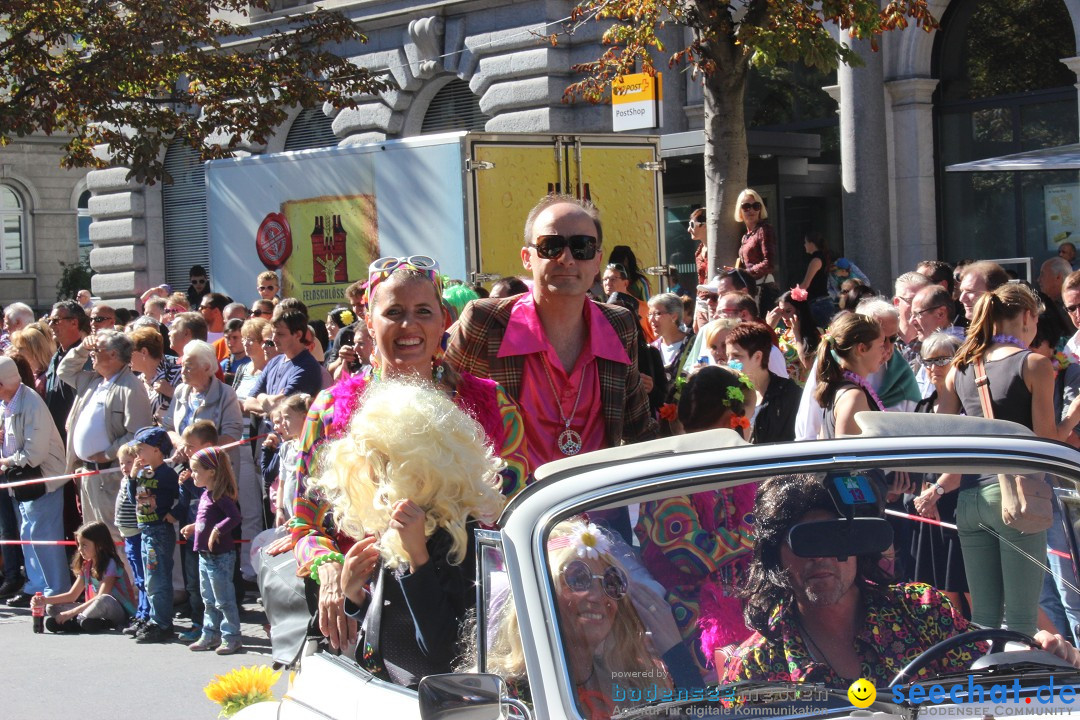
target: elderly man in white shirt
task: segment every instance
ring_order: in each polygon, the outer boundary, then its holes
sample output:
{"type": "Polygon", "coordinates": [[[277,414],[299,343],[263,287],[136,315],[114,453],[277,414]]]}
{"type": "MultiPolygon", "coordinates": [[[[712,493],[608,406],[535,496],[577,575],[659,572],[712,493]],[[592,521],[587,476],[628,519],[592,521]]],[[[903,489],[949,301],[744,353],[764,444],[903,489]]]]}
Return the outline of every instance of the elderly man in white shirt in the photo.
{"type": "MultiPolygon", "coordinates": [[[[69,472],[75,472],[79,466],[95,471],[114,468],[119,447],[132,440],[136,431],[154,423],[149,399],[143,384],[130,368],[132,341],[122,333],[115,331],[103,331],[86,338],[79,344],[71,348],[59,365],[58,376],[63,382],[75,388],[77,395],[68,419],[67,466],[69,472]],[[92,362],[92,370],[83,370],[88,355],[92,362]]],[[[80,498],[84,522],[98,519],[107,524],[116,539],[121,538],[113,520],[115,501],[120,485],[120,474],[114,472],[80,479],[80,498]]]]}

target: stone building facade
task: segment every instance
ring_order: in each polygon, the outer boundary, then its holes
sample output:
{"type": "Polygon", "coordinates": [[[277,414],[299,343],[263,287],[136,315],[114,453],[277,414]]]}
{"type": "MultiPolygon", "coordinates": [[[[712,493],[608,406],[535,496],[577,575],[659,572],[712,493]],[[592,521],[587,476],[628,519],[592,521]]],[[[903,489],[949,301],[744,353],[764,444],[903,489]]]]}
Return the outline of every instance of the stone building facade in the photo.
{"type": "MultiPolygon", "coordinates": [[[[822,122],[838,139],[838,156],[829,158],[826,141],[805,132],[806,123],[750,130],[750,184],[763,191],[782,240],[783,282],[794,282],[806,262],[801,256],[801,233],[814,224],[880,283],[926,258],[1031,256],[1036,262],[1053,251],[1041,240],[1046,224],[1038,216],[1045,181],[1019,176],[994,183],[946,175],[945,164],[1077,140],[1076,47],[1080,26],[1080,0],[1052,0],[1039,6],[1067,35],[1055,44],[1032,49],[1030,61],[1067,71],[1052,87],[995,96],[967,93],[964,74],[982,8],[1017,5],[1000,0],[931,0],[943,29],[929,34],[912,28],[885,36],[877,55],[857,44],[867,62],[860,68],[841,67],[828,89],[838,109],[822,122]],[[1001,130],[1012,116],[1013,134],[1001,130]]],[[[598,26],[585,23],[553,47],[539,37],[561,29],[574,4],[560,0],[453,0],[423,5],[392,0],[337,0],[329,3],[360,23],[370,42],[342,49],[359,65],[391,73],[399,88],[360,100],[356,108],[321,116],[329,142],[345,145],[416,135],[438,126],[451,102],[471,104],[471,127],[492,132],[610,132],[610,107],[562,103],[563,89],[575,79],[570,67],[598,56],[598,26]]],[[[16,145],[0,150],[0,187],[18,187],[28,197],[31,258],[26,273],[5,273],[0,284],[0,302],[29,297],[44,305],[58,272],[55,260],[75,256],[76,205],[84,186],[88,191],[95,294],[125,302],[166,278],[180,283],[197,257],[199,231],[205,233],[205,212],[198,213],[201,166],[173,146],[181,181],[169,188],[134,183],[118,168],[82,174],[48,170],[34,152],[16,145]]],[[[684,71],[665,71],[663,142],[665,148],[669,254],[684,242],[685,214],[703,197],[700,87],[684,71]]],[[[320,110],[296,110],[266,146],[245,148],[247,152],[266,153],[296,147],[296,124],[320,110]]],[[[307,6],[282,0],[275,11],[250,18],[256,32],[307,6]]],[[[684,31],[668,27],[667,46],[680,47],[684,31]]],[[[1078,184],[1075,174],[1053,179],[1059,185],[1078,184]]]]}

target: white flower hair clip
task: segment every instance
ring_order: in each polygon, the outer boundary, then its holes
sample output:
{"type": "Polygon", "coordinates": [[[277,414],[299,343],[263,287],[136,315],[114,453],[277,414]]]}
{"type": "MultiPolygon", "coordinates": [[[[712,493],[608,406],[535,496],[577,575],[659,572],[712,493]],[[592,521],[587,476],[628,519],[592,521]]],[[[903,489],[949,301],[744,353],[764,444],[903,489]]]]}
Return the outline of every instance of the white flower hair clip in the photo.
{"type": "Polygon", "coordinates": [[[571,537],[571,541],[578,557],[593,559],[609,554],[611,543],[607,536],[593,523],[589,523],[583,527],[575,531],[571,537]]]}

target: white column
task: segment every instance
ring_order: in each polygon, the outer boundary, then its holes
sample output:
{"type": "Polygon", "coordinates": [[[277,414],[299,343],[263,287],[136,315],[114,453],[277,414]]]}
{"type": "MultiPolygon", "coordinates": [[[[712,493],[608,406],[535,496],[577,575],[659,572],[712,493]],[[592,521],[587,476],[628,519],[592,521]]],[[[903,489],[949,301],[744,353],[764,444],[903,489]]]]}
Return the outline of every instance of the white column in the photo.
{"type": "Polygon", "coordinates": [[[891,264],[889,196],[882,55],[871,51],[869,40],[856,40],[844,31],[840,40],[857,52],[865,63],[856,68],[842,64],[838,70],[838,83],[841,91],[840,120],[844,229],[844,253],[870,277],[875,287],[888,288],[893,274],[891,264]]]}
{"type": "MultiPolygon", "coordinates": [[[[1080,57],[1073,57],[1069,58],[1064,58],[1060,60],[1064,64],[1080,78],[1080,57]]],[[[1074,85],[1080,94],[1080,81],[1074,85]]]]}
{"type": "Polygon", "coordinates": [[[897,265],[895,274],[913,270],[919,261],[938,257],[932,102],[932,96],[939,80],[928,78],[910,78],[886,83],[892,110],[891,136],[892,160],[890,176],[894,193],[896,220],[894,227],[897,265]]]}

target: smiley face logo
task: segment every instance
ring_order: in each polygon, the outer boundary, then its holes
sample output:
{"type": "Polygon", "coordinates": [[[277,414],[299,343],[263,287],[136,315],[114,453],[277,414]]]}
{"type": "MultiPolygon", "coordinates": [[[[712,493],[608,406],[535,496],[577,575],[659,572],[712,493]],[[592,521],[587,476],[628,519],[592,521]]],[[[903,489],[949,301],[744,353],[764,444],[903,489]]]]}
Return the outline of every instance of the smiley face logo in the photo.
{"type": "Polygon", "coordinates": [[[863,678],[859,678],[849,686],[848,693],[849,701],[855,706],[859,708],[865,708],[871,705],[876,699],[876,689],[873,683],[863,678]]]}

